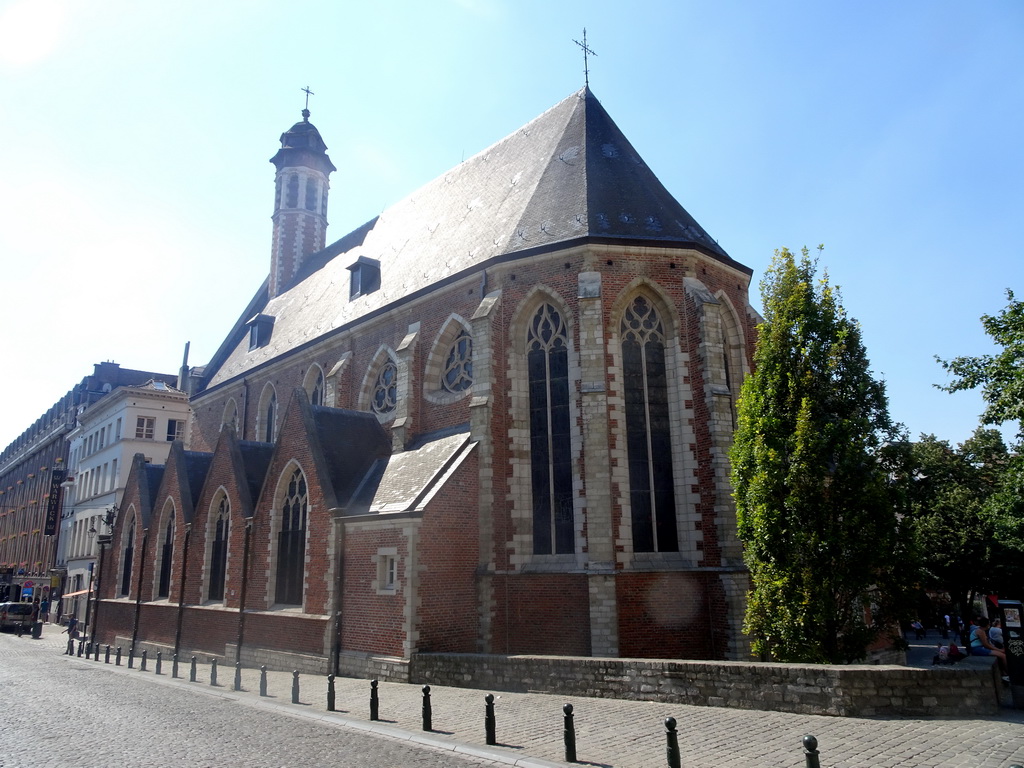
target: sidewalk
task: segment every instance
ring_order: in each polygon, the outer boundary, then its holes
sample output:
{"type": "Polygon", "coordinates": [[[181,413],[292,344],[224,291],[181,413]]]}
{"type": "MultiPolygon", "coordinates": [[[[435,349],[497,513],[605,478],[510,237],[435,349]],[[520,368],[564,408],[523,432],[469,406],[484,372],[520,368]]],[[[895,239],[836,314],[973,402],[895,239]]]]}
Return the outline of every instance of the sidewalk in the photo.
{"type": "MultiPolygon", "coordinates": [[[[678,721],[678,739],[683,766],[734,766],[738,768],[801,768],[805,763],[801,740],[807,733],[817,737],[822,767],[863,768],[899,765],[938,768],[973,765],[1001,768],[1024,761],[1024,711],[1008,710],[993,718],[938,719],[934,718],[843,718],[605,699],[494,692],[497,746],[485,745],[484,690],[431,686],[432,732],[422,731],[422,686],[396,683],[379,683],[379,721],[369,721],[370,682],[362,679],[336,678],[336,712],[326,712],[327,678],[300,675],[299,705],[291,703],[293,675],[286,672],[267,672],[268,697],[259,697],[260,670],[242,670],[242,691],[233,691],[234,667],[219,666],[216,686],[210,686],[210,664],[199,656],[196,683],[189,682],[189,663],[179,664],[179,679],[171,679],[171,662],[164,660],[161,676],[155,674],[155,659],[147,659],[147,671],[141,671],[139,658],[130,671],[125,656],[120,667],[104,663],[102,650],[99,662],[62,655],[67,637],[48,624],[42,639],[16,639],[54,657],[55,663],[93,666],[114,674],[135,675],[142,682],[185,687],[200,695],[214,695],[242,706],[272,708],[275,712],[339,727],[355,728],[490,760],[500,764],[539,768],[564,765],[563,706],[569,702],[574,708],[578,764],[612,768],[649,768],[667,765],[664,719],[671,716],[678,721]]],[[[935,644],[925,640],[911,649],[915,665],[931,662],[935,644]]]]}

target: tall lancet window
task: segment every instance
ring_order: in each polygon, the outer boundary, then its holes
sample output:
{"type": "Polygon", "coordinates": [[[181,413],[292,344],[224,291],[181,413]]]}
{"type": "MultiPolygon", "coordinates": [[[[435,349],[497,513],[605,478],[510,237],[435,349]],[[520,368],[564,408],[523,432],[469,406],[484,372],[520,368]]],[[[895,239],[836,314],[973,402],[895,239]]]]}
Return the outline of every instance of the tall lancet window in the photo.
{"type": "Polygon", "coordinates": [[[675,508],[664,328],[656,309],[646,297],[635,298],[624,313],[621,326],[628,461],[634,552],[678,551],[678,543],[675,508]]]}
{"type": "Polygon", "coordinates": [[[310,396],[311,404],[317,406],[323,405],[324,401],[324,394],[325,384],[323,372],[318,367],[316,371],[316,376],[310,396]]]}
{"type": "Polygon", "coordinates": [[[214,601],[223,601],[225,580],[229,526],[229,518],[230,506],[226,496],[221,496],[212,528],[213,538],[211,546],[208,599],[214,601]]]}
{"type": "Polygon", "coordinates": [[[278,406],[277,404],[276,393],[271,393],[267,401],[265,411],[264,442],[273,442],[275,437],[275,432],[278,406]]]}
{"type": "Polygon", "coordinates": [[[276,603],[288,605],[302,605],[305,546],[308,500],[306,481],[301,470],[295,469],[289,479],[281,509],[281,527],[278,536],[278,555],[275,598],[276,603]]]}
{"type": "Polygon", "coordinates": [[[134,547],[136,531],[136,525],[134,517],[127,529],[124,540],[125,544],[123,552],[122,563],[121,585],[120,594],[125,596],[130,594],[134,547]]]}
{"type": "Polygon", "coordinates": [[[553,306],[545,304],[538,309],[531,322],[527,334],[527,356],[530,426],[531,472],[533,503],[533,538],[535,554],[573,553],[574,548],[572,474],[567,333],[563,319],[553,306]]]}
{"type": "Polygon", "coordinates": [[[169,517],[165,528],[161,550],[161,556],[157,596],[157,598],[168,598],[170,593],[171,573],[174,539],[174,522],[173,511],[169,517]]]}

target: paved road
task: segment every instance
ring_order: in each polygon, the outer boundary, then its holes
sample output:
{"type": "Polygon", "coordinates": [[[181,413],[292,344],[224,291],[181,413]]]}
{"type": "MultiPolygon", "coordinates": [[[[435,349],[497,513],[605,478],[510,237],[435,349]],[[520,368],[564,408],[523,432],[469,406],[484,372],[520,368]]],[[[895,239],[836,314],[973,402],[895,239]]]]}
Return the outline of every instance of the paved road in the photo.
{"type": "Polygon", "coordinates": [[[660,768],[666,765],[663,720],[670,715],[678,720],[682,765],[734,768],[803,768],[802,735],[817,735],[823,768],[1004,768],[1024,761],[1024,711],[1006,710],[1000,717],[951,719],[899,718],[841,718],[531,694],[501,693],[496,705],[498,748],[484,746],[482,691],[444,687],[432,688],[433,733],[421,731],[421,687],[391,683],[380,684],[380,724],[368,721],[368,682],[344,678],[336,680],[337,713],[326,713],[326,679],[302,676],[299,705],[291,704],[291,674],[269,673],[269,698],[259,698],[259,671],[244,671],[242,692],[232,692],[233,670],[221,667],[217,688],[209,685],[209,664],[200,663],[197,683],[188,682],[188,666],[181,665],[182,680],[170,680],[170,664],[156,677],[152,658],[147,672],[61,655],[61,635],[49,625],[42,641],[0,634],[0,699],[7,711],[0,718],[0,767],[72,766],[329,766],[462,766],[503,764],[533,767],[564,765],[561,707],[566,701],[575,705],[578,761],[599,768],[660,768]]]}

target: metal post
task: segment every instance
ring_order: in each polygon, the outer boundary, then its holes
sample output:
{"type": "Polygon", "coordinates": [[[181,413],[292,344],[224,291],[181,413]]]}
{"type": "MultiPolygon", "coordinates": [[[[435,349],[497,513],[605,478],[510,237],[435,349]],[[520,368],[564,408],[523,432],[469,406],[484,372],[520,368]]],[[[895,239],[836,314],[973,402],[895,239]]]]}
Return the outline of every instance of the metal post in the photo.
{"type": "Polygon", "coordinates": [[[94,643],[94,660],[98,662],[100,657],[100,643],[94,643]]]}
{"type": "Polygon", "coordinates": [[[194,655],[191,658],[190,678],[190,682],[196,682],[197,676],[197,659],[194,655]]]}
{"type": "Polygon", "coordinates": [[[485,697],[485,743],[488,745],[496,745],[496,726],[494,704],[494,696],[488,693],[485,697]]]}
{"type": "Polygon", "coordinates": [[[565,762],[576,762],[576,737],[574,725],[573,705],[568,703],[563,706],[564,720],[564,740],[565,762]]]}
{"type": "Polygon", "coordinates": [[[172,657],[172,678],[176,679],[178,677],[178,673],[179,661],[177,652],[172,657]]]}
{"type": "Polygon", "coordinates": [[[335,676],[334,674],[328,674],[327,705],[327,711],[335,711],[336,707],[335,676]]]}
{"type": "Polygon", "coordinates": [[[156,657],[155,674],[160,676],[162,673],[162,651],[157,651],[156,657]]]}
{"type": "Polygon", "coordinates": [[[370,721],[377,721],[379,717],[378,681],[375,679],[370,682],[371,687],[370,700],[370,721]]]}
{"type": "Polygon", "coordinates": [[[299,670],[293,670],[292,693],[291,699],[293,704],[299,704],[299,670]]]}
{"type": "Polygon", "coordinates": [[[85,643],[84,639],[80,639],[78,645],[77,656],[82,658],[84,649],[85,643]]]}
{"type": "Polygon", "coordinates": [[[122,658],[122,649],[119,645],[116,649],[116,654],[115,665],[120,667],[122,658]]]}
{"type": "Polygon", "coordinates": [[[140,671],[147,671],[147,658],[148,652],[145,648],[141,654],[141,658],[140,671]]]}
{"type": "Polygon", "coordinates": [[[678,744],[678,737],[676,731],[677,721],[672,717],[667,717],[664,722],[666,729],[666,751],[668,768],[681,768],[681,757],[678,744]]]}
{"type": "Polygon", "coordinates": [[[233,690],[237,691],[241,691],[242,687],[241,676],[241,663],[236,661],[235,666],[235,672],[234,677],[233,690]]]}
{"type": "Polygon", "coordinates": [[[217,686],[217,659],[212,657],[211,662],[210,685],[213,686],[217,686]]]}
{"type": "Polygon", "coordinates": [[[805,735],[803,738],[803,743],[805,755],[806,768],[820,768],[819,753],[817,748],[818,744],[816,737],[812,735],[805,735]]]}
{"type": "Polygon", "coordinates": [[[260,670],[261,670],[260,681],[260,690],[259,695],[265,697],[268,695],[267,690],[267,669],[265,665],[261,665],[260,670]]]}
{"type": "Polygon", "coordinates": [[[128,660],[127,665],[129,669],[134,669],[134,645],[129,648],[128,655],[128,660]]]}
{"type": "Polygon", "coordinates": [[[432,731],[432,712],[430,696],[430,685],[424,685],[422,689],[423,696],[422,701],[422,729],[425,731],[432,731]]]}
{"type": "Polygon", "coordinates": [[[104,663],[108,664],[110,663],[111,647],[109,644],[105,646],[104,663]]]}

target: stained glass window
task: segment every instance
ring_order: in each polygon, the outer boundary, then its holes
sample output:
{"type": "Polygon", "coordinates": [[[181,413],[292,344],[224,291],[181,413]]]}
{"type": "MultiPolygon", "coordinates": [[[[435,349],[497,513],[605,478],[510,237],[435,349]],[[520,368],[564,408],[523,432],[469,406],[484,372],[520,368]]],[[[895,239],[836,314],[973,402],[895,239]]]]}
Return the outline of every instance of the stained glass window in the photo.
{"type": "Polygon", "coordinates": [[[472,354],[472,339],[464,329],[453,342],[446,359],[444,370],[442,374],[442,387],[449,392],[455,393],[464,391],[472,385],[473,381],[472,354]]]}
{"type": "Polygon", "coordinates": [[[574,536],[567,335],[565,324],[557,310],[549,304],[543,304],[535,313],[527,333],[527,360],[529,395],[531,470],[533,502],[533,537],[535,554],[570,553],[574,552],[574,536]]]}
{"type": "Polygon", "coordinates": [[[157,598],[168,598],[170,592],[171,570],[174,540],[174,520],[173,515],[170,515],[165,528],[161,552],[161,560],[157,594],[157,598]]]}
{"type": "Polygon", "coordinates": [[[636,297],[624,313],[621,326],[628,461],[634,552],[678,551],[673,477],[672,473],[670,423],[664,328],[656,309],[646,297],[636,297]]]}
{"type": "Polygon", "coordinates": [[[208,599],[222,602],[224,594],[229,524],[229,503],[226,496],[222,496],[218,505],[214,526],[214,536],[211,547],[210,573],[208,599]]]}
{"type": "Polygon", "coordinates": [[[371,407],[374,412],[380,414],[386,414],[395,410],[397,401],[397,367],[393,361],[388,360],[380,369],[375,383],[371,407]]]}
{"type": "Polygon", "coordinates": [[[304,563],[308,499],[306,482],[301,470],[295,469],[289,480],[285,497],[282,502],[281,515],[281,527],[278,537],[278,557],[276,579],[276,603],[288,605],[302,605],[304,563]]]}

